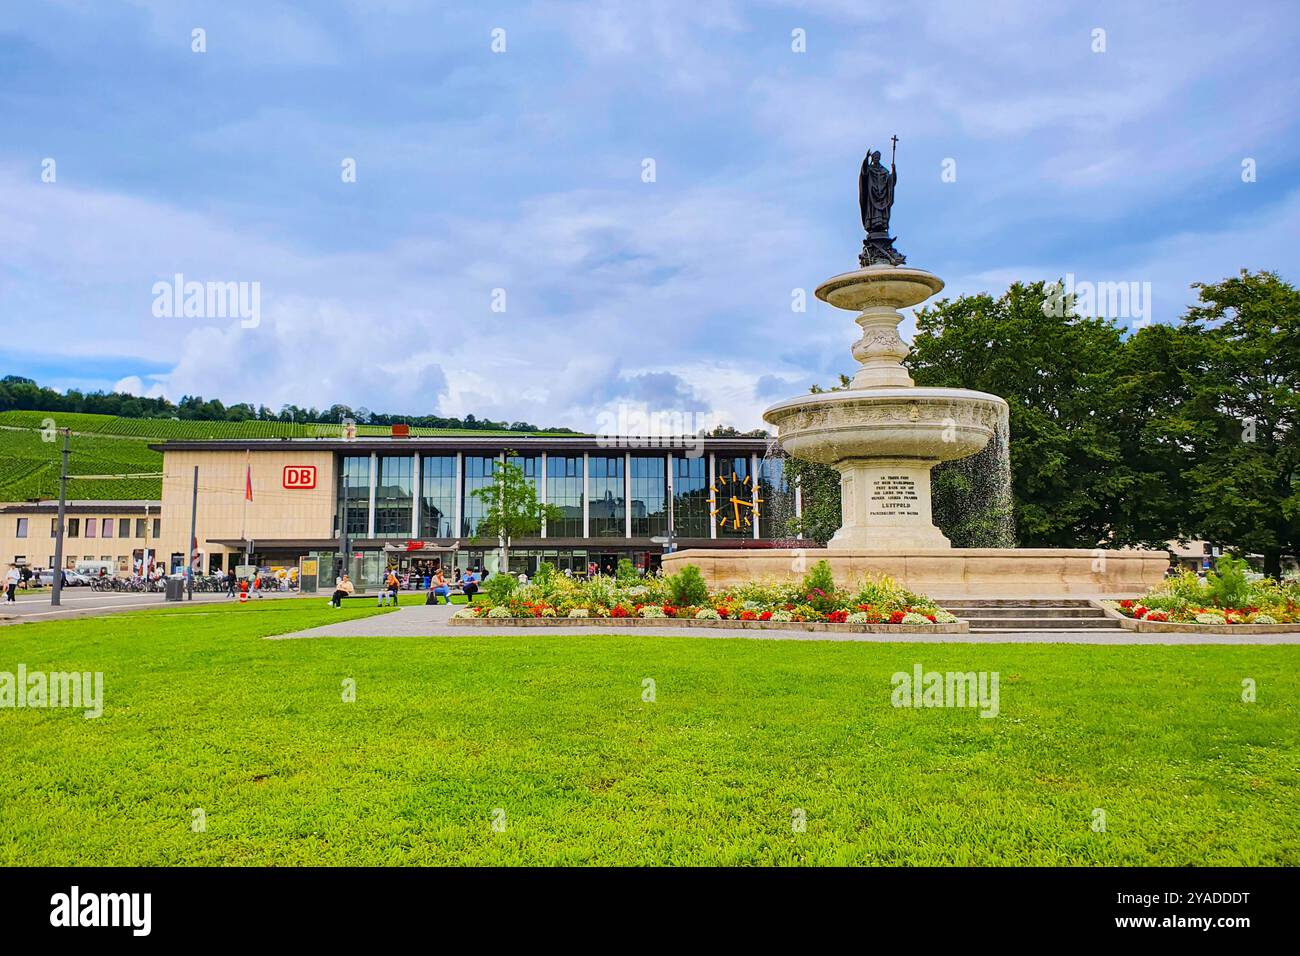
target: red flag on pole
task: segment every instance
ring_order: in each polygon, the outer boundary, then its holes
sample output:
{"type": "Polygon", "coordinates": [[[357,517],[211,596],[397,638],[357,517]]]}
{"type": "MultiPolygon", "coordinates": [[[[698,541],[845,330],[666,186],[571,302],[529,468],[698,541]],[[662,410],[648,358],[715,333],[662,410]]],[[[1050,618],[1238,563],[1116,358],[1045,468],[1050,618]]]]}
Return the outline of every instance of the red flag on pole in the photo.
{"type": "MultiPolygon", "coordinates": [[[[251,477],[251,462],[246,465],[246,477],[245,500],[248,501],[253,501],[253,489],[251,477]]],[[[246,462],[249,460],[246,452],[246,462]]]]}

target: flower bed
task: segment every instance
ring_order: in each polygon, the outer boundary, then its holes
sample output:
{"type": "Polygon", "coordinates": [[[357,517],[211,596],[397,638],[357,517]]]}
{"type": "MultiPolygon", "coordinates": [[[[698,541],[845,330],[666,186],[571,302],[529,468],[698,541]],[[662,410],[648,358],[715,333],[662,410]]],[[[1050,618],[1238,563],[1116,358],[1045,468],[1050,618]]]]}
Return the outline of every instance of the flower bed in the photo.
{"type": "Polygon", "coordinates": [[[1100,602],[1101,606],[1130,630],[1207,632],[1278,633],[1300,630],[1300,586],[1293,582],[1285,584],[1251,573],[1245,561],[1225,555],[1203,581],[1191,571],[1166,580],[1139,599],[1100,602]]]}
{"type": "Polygon", "coordinates": [[[616,576],[581,581],[561,575],[544,563],[535,580],[522,586],[506,574],[489,578],[482,602],[456,611],[451,620],[457,624],[483,623],[545,625],[717,627],[845,632],[960,633],[968,626],[927,598],[901,589],[888,577],[866,577],[851,589],[835,585],[829,565],[823,561],[812,568],[801,583],[753,583],[710,591],[695,567],[690,565],[671,577],[641,577],[627,564],[616,576]]]}

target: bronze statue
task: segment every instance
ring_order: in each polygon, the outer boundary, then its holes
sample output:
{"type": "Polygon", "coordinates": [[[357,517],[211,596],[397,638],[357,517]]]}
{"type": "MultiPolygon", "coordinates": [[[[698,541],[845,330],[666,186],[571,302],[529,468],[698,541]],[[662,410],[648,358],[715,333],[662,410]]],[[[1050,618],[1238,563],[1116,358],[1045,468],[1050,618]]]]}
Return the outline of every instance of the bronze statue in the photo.
{"type": "Polygon", "coordinates": [[[859,199],[862,223],[867,234],[859,261],[863,268],[878,263],[888,263],[894,266],[905,264],[906,258],[893,247],[894,237],[889,236],[889,224],[897,176],[894,159],[898,137],[892,136],[891,165],[887,171],[881,162],[880,150],[869,151],[862,165],[859,178],[859,199]]]}

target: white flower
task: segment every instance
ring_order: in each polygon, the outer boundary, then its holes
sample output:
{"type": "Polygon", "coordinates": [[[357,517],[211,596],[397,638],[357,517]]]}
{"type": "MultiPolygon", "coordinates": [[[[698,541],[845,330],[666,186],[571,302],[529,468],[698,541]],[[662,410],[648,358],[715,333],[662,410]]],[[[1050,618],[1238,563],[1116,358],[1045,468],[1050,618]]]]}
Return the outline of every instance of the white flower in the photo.
{"type": "Polygon", "coordinates": [[[1196,623],[1211,625],[1221,625],[1226,623],[1225,617],[1221,614],[1210,612],[1202,612],[1195,616],[1196,623]]]}
{"type": "Polygon", "coordinates": [[[709,608],[703,608],[696,613],[695,618],[701,620],[720,620],[720,616],[717,611],[709,608]]]}
{"type": "Polygon", "coordinates": [[[452,617],[459,619],[470,619],[476,616],[474,612],[471,608],[465,607],[453,613],[452,617]]]}
{"type": "Polygon", "coordinates": [[[1279,622],[1273,616],[1266,614],[1259,614],[1255,616],[1253,623],[1262,624],[1276,624],[1279,622]]]}
{"type": "Polygon", "coordinates": [[[923,615],[912,612],[905,614],[901,622],[902,624],[911,625],[926,625],[931,623],[928,618],[923,615]]]}
{"type": "Polygon", "coordinates": [[[585,618],[589,616],[589,611],[585,608],[574,608],[569,611],[568,618],[585,618]]]}
{"type": "Polygon", "coordinates": [[[640,615],[643,618],[666,618],[666,615],[662,607],[653,605],[648,605],[641,608],[640,615]]]}
{"type": "Polygon", "coordinates": [[[846,623],[853,624],[866,624],[871,623],[871,616],[865,612],[858,611],[849,614],[846,619],[846,623]]]}
{"type": "Polygon", "coordinates": [[[938,609],[933,613],[937,624],[950,624],[957,623],[957,617],[947,610],[942,609],[938,609]]]}
{"type": "Polygon", "coordinates": [[[488,615],[489,618],[504,618],[512,616],[508,608],[501,606],[495,606],[489,610],[488,615]]]}

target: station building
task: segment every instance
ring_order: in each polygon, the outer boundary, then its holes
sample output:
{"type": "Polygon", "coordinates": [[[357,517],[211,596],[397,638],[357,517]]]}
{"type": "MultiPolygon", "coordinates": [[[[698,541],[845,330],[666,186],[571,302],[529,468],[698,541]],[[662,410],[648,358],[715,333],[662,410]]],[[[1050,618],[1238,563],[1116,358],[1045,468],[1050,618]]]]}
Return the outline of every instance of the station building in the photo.
{"type": "Polygon", "coordinates": [[[674,547],[772,547],[780,516],[798,513],[800,504],[785,482],[780,457],[767,458],[768,441],[755,438],[690,439],[690,447],[665,448],[666,439],[577,436],[489,436],[407,437],[397,434],[384,437],[171,441],[153,446],[165,456],[161,506],[162,552],[183,563],[197,472],[196,540],[202,569],[213,573],[249,561],[262,566],[295,565],[306,559],[329,583],[342,565],[361,584],[376,585],[386,567],[418,568],[438,559],[448,566],[499,569],[497,541],[478,534],[485,505],[473,492],[491,483],[497,463],[508,458],[535,482],[539,500],[559,507],[562,517],[545,524],[536,536],[510,542],[510,572],[534,574],[541,560],[580,574],[592,564],[608,572],[624,557],[650,570],[657,567],[670,533],[674,547]],[[712,488],[720,476],[758,488],[758,520],[737,528],[714,513],[712,488]]]}
{"type": "MultiPolygon", "coordinates": [[[[673,547],[770,547],[783,520],[800,511],[799,496],[786,485],[780,457],[769,458],[765,438],[691,438],[670,448],[665,438],[506,435],[414,437],[397,434],[378,437],[167,441],[152,446],[164,455],[161,501],[69,503],[64,563],[71,567],[84,560],[112,560],[118,571],[129,571],[146,553],[174,569],[183,569],[188,546],[197,551],[196,568],[209,574],[244,565],[309,567],[327,584],[344,566],[361,585],[377,585],[385,568],[417,569],[439,559],[448,567],[499,569],[497,541],[478,534],[485,506],[472,492],[491,483],[495,467],[508,456],[536,483],[539,500],[558,506],[562,517],[546,524],[536,536],[511,541],[510,571],[532,574],[542,560],[581,574],[592,564],[607,572],[623,557],[649,569],[656,568],[670,538],[673,547]],[[758,519],[740,527],[714,513],[712,488],[721,476],[737,487],[757,487],[758,519]],[[190,543],[192,508],[196,533],[190,543]]],[[[34,566],[53,566],[56,501],[1,505],[0,555],[34,566]]]]}

